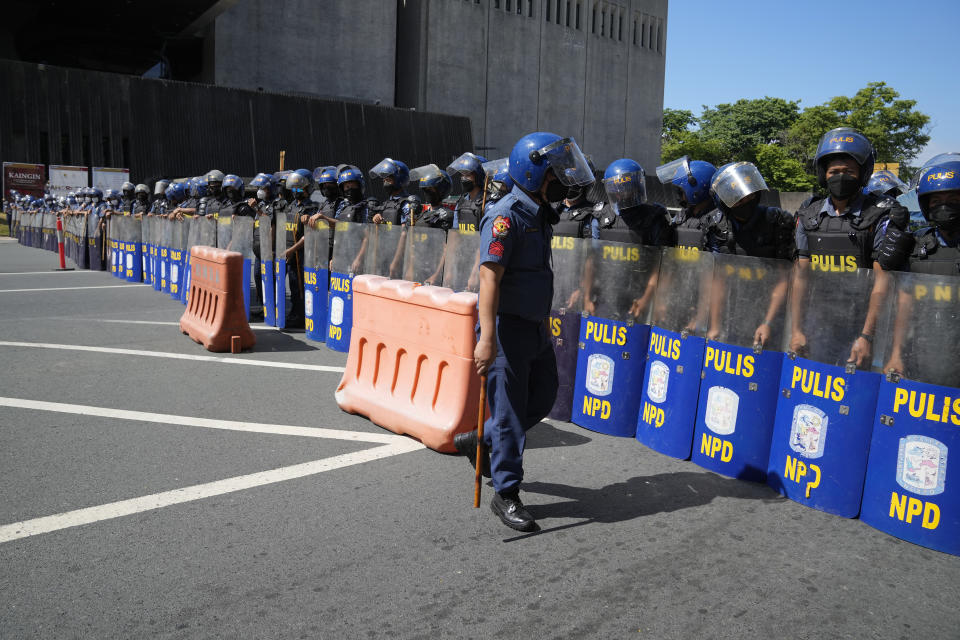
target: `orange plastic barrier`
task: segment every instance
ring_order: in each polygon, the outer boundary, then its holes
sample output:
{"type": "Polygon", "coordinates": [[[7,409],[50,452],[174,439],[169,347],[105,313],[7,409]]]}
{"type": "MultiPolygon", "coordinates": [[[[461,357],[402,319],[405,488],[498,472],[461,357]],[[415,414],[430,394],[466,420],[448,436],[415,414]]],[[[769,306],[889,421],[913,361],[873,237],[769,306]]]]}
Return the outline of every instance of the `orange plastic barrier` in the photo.
{"type": "Polygon", "coordinates": [[[354,277],[353,326],[345,373],[336,392],[336,400],[342,410],[368,417],[374,423],[396,433],[410,435],[436,451],[454,452],[453,435],[475,429],[479,396],[479,380],[473,361],[477,315],[477,295],[473,293],[456,293],[448,289],[370,275],[354,277]]]}
{"type": "Polygon", "coordinates": [[[248,324],[243,295],[243,254],[204,246],[193,246],[191,250],[191,280],[189,304],[179,322],[181,331],[210,351],[235,353],[254,347],[255,337],[248,324]]]}

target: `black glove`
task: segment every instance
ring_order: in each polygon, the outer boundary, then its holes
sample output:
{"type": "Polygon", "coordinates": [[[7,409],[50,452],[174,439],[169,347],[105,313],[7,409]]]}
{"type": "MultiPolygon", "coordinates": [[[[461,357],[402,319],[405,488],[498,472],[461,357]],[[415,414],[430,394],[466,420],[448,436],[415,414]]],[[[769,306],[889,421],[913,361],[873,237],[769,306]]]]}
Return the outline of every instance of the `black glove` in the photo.
{"type": "Polygon", "coordinates": [[[877,260],[885,271],[900,270],[906,265],[913,250],[915,243],[914,237],[908,232],[891,223],[887,227],[878,252],[877,260]]]}

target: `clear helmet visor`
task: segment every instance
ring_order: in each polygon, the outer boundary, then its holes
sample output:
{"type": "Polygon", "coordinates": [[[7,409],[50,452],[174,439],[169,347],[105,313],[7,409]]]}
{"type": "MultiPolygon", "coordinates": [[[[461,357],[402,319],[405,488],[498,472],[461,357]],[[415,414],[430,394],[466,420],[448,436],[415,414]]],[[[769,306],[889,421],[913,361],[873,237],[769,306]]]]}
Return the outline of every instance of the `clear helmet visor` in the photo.
{"type": "Polygon", "coordinates": [[[474,154],[470,152],[465,152],[448,166],[446,172],[452,176],[456,174],[476,174],[482,171],[482,164],[479,158],[474,154]]]}
{"type": "Polygon", "coordinates": [[[441,177],[442,175],[441,171],[437,165],[433,164],[430,164],[415,168],[410,171],[410,185],[414,184],[418,185],[422,182],[428,183],[441,177]]]}
{"type": "Polygon", "coordinates": [[[488,180],[492,180],[496,175],[507,171],[509,166],[509,158],[505,157],[503,158],[495,159],[482,164],[482,168],[488,180]]]}
{"type": "Polygon", "coordinates": [[[741,200],[755,193],[768,190],[767,184],[758,170],[751,162],[737,162],[722,168],[713,179],[711,186],[711,190],[724,205],[731,208],[741,200]]]}
{"type": "Polygon", "coordinates": [[[603,180],[604,188],[610,203],[619,211],[640,205],[646,201],[645,173],[641,170],[620,174],[603,180]]]}
{"type": "Polygon", "coordinates": [[[585,186],[594,183],[594,177],[587,159],[573,138],[563,138],[536,151],[539,156],[545,159],[561,183],[568,187],[577,186],[585,186]]]}
{"type": "Polygon", "coordinates": [[[692,177],[692,173],[690,169],[689,160],[687,156],[682,157],[667,163],[656,168],[656,174],[660,182],[664,184],[680,184],[677,180],[689,182],[692,177]]]}
{"type": "Polygon", "coordinates": [[[390,158],[386,158],[369,171],[369,176],[382,179],[389,176],[396,176],[398,172],[398,167],[394,161],[390,158]]]}
{"type": "Polygon", "coordinates": [[[887,170],[881,170],[873,173],[867,185],[868,192],[882,193],[886,193],[893,189],[899,189],[901,193],[908,191],[909,187],[893,173],[887,170]]]}

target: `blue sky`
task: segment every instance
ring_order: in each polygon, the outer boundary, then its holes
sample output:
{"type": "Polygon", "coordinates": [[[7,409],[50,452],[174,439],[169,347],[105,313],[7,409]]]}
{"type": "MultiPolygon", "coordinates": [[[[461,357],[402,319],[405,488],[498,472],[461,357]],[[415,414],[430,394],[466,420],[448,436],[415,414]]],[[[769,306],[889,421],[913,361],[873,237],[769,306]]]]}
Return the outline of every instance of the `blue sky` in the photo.
{"type": "Polygon", "coordinates": [[[702,106],[768,96],[800,101],[800,108],[823,103],[835,95],[852,95],[872,81],[884,81],[906,98],[917,100],[916,108],[931,117],[929,126],[930,144],[911,164],[918,165],[936,153],[960,150],[960,76],[957,53],[960,36],[960,0],[923,0],[916,2],[894,2],[887,0],[802,0],[798,2],[779,0],[722,2],[701,0],[670,0],[669,9],[664,107],[702,111],[702,106]]]}

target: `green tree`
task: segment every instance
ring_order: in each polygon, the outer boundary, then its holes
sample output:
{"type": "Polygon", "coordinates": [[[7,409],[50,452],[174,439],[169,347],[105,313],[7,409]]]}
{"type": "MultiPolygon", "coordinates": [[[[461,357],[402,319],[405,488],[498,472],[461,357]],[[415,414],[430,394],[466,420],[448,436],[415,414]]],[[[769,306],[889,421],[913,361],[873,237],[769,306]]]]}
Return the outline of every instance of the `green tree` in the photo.
{"type": "Polygon", "coordinates": [[[798,102],[768,96],[760,99],[742,99],[732,104],[719,104],[712,108],[705,106],[699,121],[701,134],[705,140],[717,140],[727,151],[730,158],[741,159],[748,159],[756,145],[780,143],[784,133],[797,118],[799,114],[798,102]]]}
{"type": "Polygon", "coordinates": [[[930,117],[914,109],[917,101],[900,99],[900,94],[883,82],[871,82],[851,98],[841,96],[831,99],[828,104],[841,117],[844,124],[860,131],[872,142],[879,162],[897,162],[905,164],[916,157],[930,139],[925,130],[930,117]]]}
{"type": "Polygon", "coordinates": [[[791,156],[783,146],[775,144],[766,144],[757,146],[754,150],[755,164],[769,186],[780,191],[810,191],[817,185],[815,179],[806,169],[803,163],[791,156]]]}

